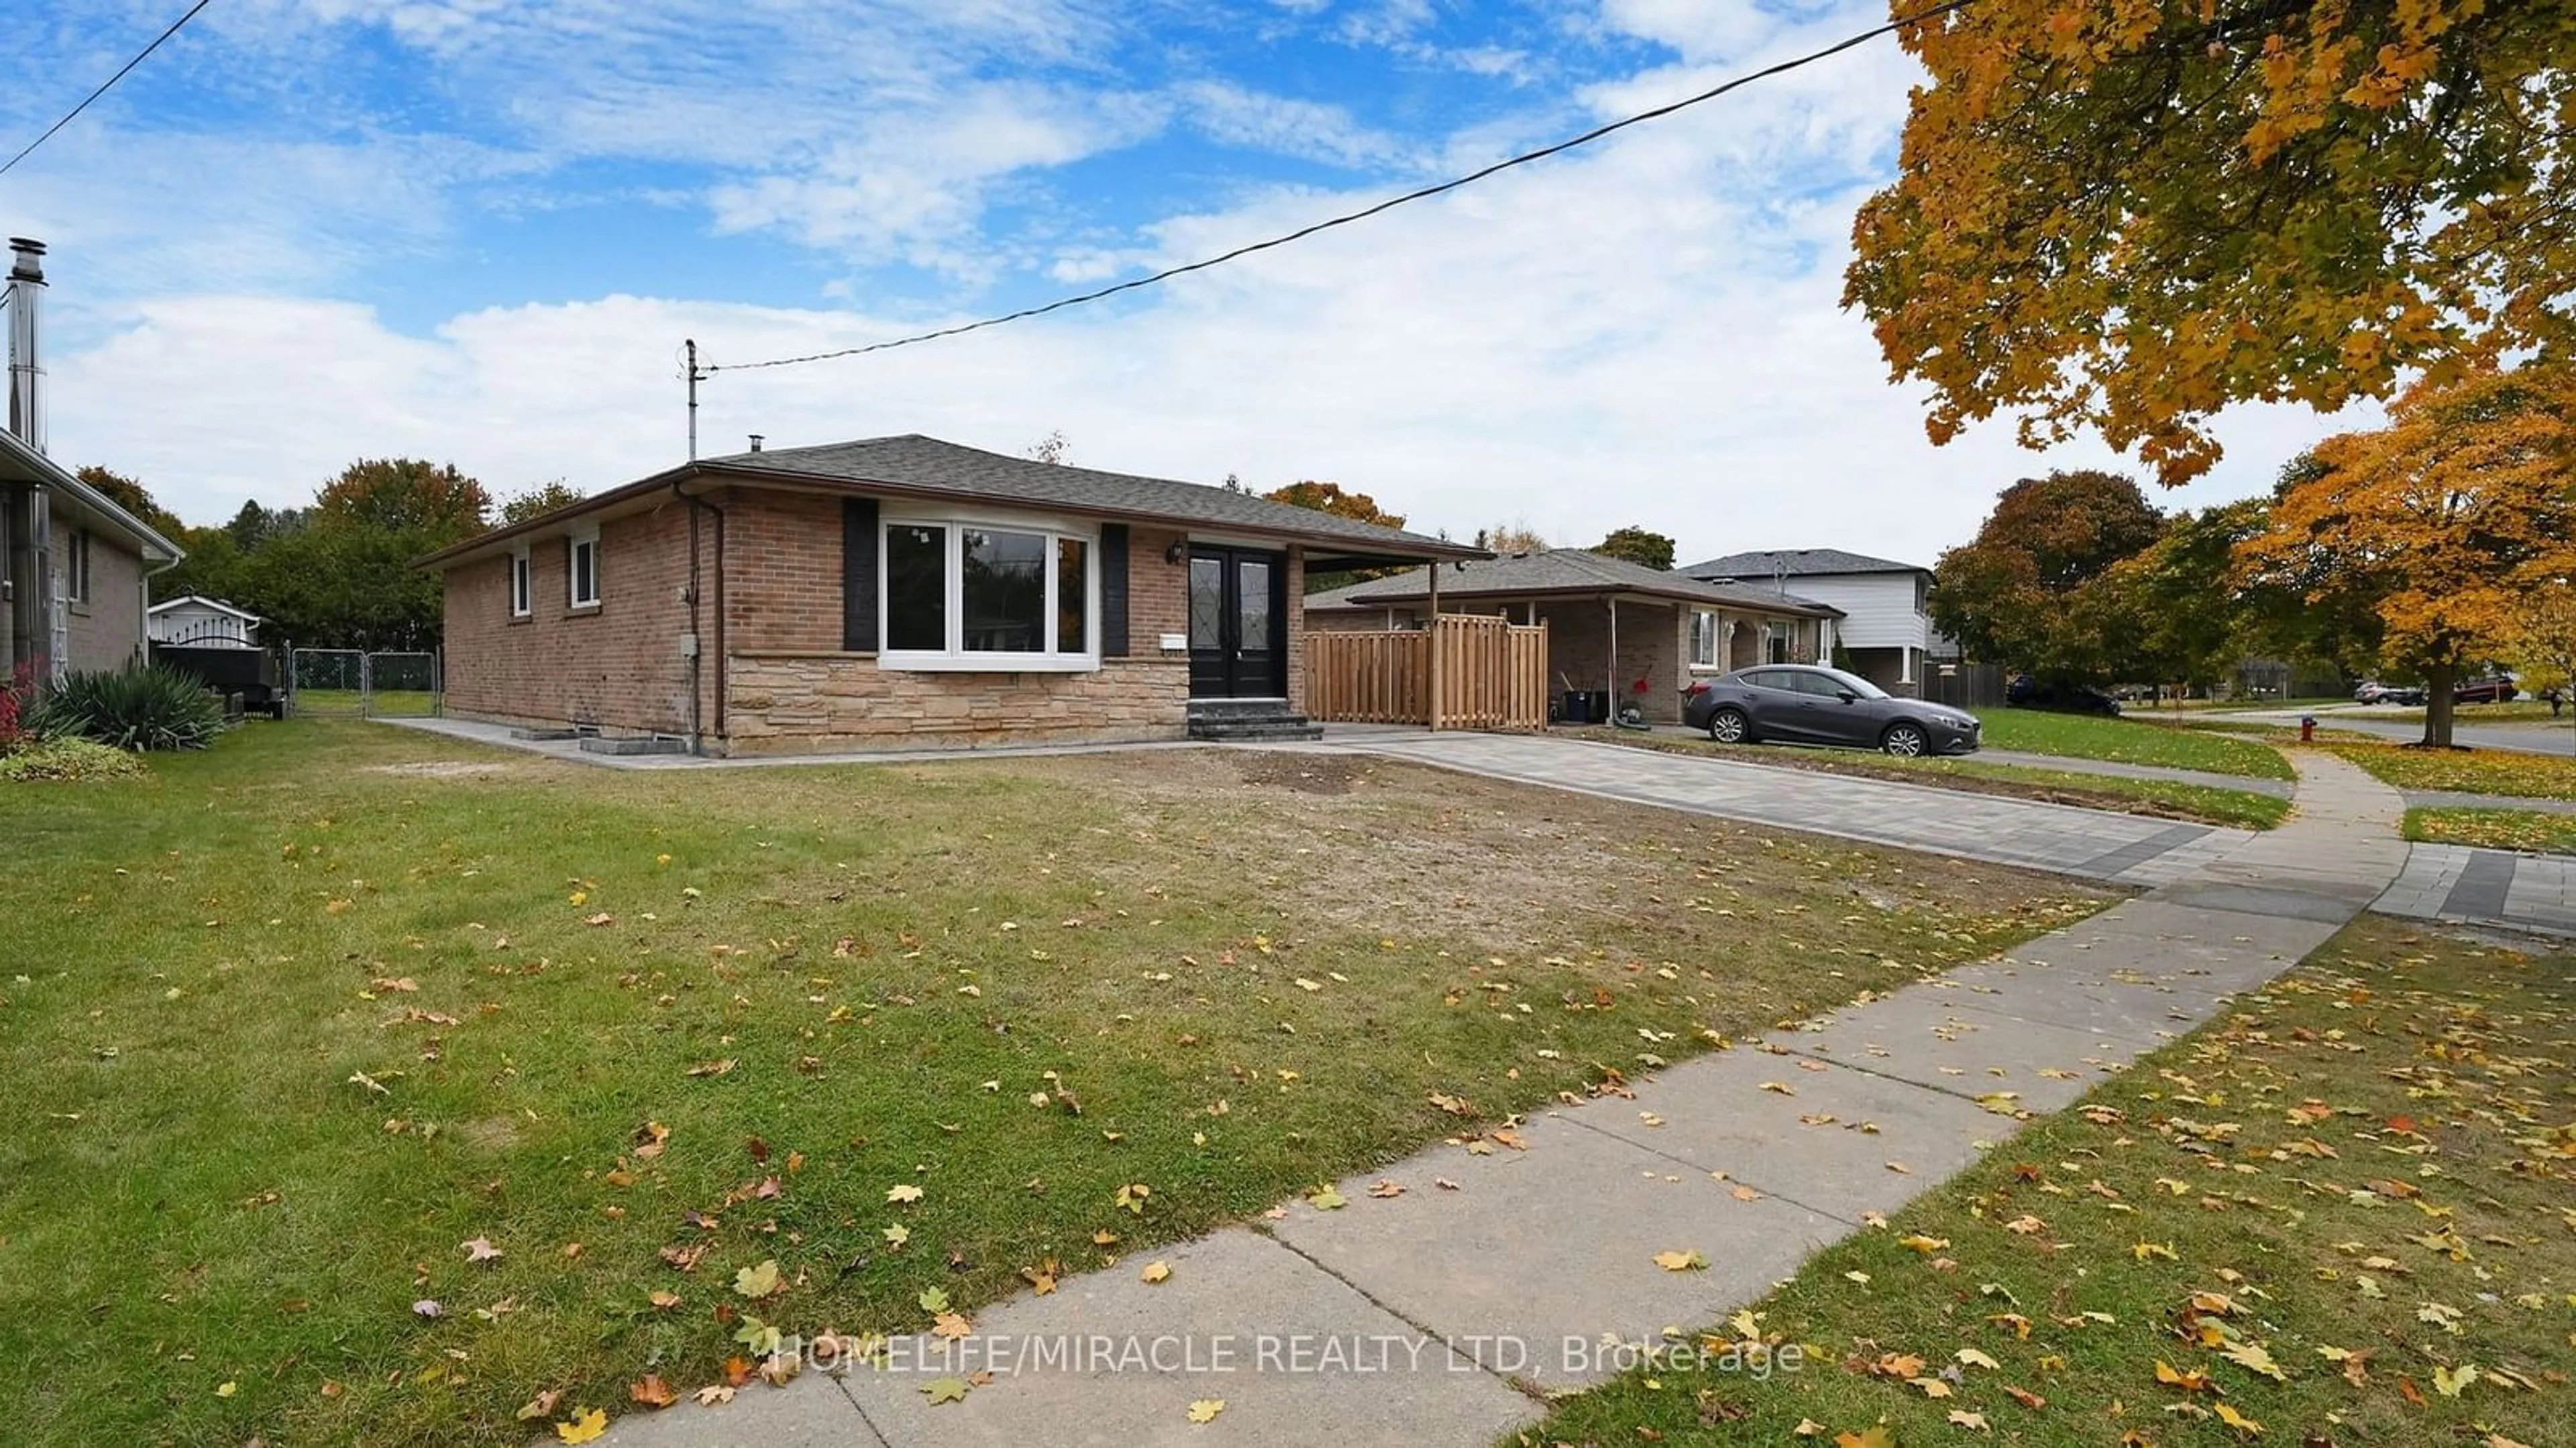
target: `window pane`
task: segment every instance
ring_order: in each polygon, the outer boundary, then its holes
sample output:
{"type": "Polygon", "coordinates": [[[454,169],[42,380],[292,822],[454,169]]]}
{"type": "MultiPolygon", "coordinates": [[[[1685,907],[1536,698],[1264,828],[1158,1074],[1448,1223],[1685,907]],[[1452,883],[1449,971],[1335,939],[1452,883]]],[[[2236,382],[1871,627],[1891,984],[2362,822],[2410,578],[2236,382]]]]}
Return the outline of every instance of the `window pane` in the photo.
{"type": "Polygon", "coordinates": [[[889,649],[943,651],[948,647],[946,632],[946,528],[900,526],[886,530],[886,604],[884,646],[889,649]]]}
{"type": "Polygon", "coordinates": [[[1048,608],[1045,593],[1045,566],[1049,540],[1043,535],[970,529],[963,531],[963,648],[969,651],[1044,652],[1048,608]]]}
{"type": "Polygon", "coordinates": [[[1057,614],[1055,647],[1058,652],[1076,654],[1085,653],[1087,645],[1087,546],[1081,539],[1057,540],[1056,610],[1057,614]]]}
{"type": "Polygon", "coordinates": [[[1212,650],[1220,647],[1223,583],[1223,567],[1220,559],[1193,558],[1190,563],[1190,645],[1195,650],[1212,650]]]}
{"type": "Polygon", "coordinates": [[[1271,565],[1246,559],[1238,564],[1237,580],[1238,600],[1238,647],[1249,650],[1265,650],[1272,646],[1271,624],[1272,604],[1271,565]]]}

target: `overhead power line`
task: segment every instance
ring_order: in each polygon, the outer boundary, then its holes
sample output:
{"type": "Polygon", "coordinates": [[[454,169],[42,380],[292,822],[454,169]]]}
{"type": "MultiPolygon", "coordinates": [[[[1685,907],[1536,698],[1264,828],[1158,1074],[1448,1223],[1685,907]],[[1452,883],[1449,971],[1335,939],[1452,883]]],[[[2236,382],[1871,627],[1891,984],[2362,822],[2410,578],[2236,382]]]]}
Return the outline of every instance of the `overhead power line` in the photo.
{"type": "Polygon", "coordinates": [[[212,0],[198,0],[195,4],[102,84],[6,162],[0,164],[0,176],[6,173],[69,124],[205,9],[212,0]]]}
{"type": "Polygon", "coordinates": [[[1907,27],[1923,24],[1975,4],[1976,0],[1951,0],[1866,30],[1822,48],[1731,79],[1706,91],[1613,121],[1563,141],[1499,161],[1464,175],[1431,185],[1258,242],[1144,276],[1001,315],[872,344],[754,362],[701,366],[697,374],[776,368],[860,356],[952,337],[1052,313],[1155,285],[1362,221],[1405,205],[1453,192],[1508,170],[1530,164],[1594,143],[1622,130],[1706,103],[1743,87],[1808,66],[1907,27]]]}

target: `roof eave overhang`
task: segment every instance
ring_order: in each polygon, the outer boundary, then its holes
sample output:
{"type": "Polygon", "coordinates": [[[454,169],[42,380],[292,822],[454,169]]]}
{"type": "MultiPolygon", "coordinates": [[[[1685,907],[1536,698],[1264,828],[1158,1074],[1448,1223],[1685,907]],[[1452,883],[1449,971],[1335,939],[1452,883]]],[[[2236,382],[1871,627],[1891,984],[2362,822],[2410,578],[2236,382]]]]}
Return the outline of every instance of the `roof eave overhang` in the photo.
{"type": "Polygon", "coordinates": [[[6,479],[42,486],[67,494],[83,512],[125,537],[145,559],[172,565],[184,557],[184,550],[120,505],[14,435],[0,431],[0,459],[14,465],[13,474],[6,479]]]}
{"type": "Polygon", "coordinates": [[[1026,503],[958,490],[873,479],[855,479],[775,468],[738,468],[700,462],[687,464],[467,540],[414,561],[415,569],[441,569],[498,553],[523,538],[540,536],[582,517],[631,509],[659,493],[675,491],[692,480],[781,491],[971,503],[998,508],[1024,508],[1163,527],[1264,537],[1329,550],[1335,564],[1490,559],[1489,550],[1433,539],[1404,538],[1381,544],[1324,531],[1293,530],[1252,524],[1200,522],[1158,512],[1062,503],[1026,503]]]}
{"type": "MultiPolygon", "coordinates": [[[[1597,599],[1643,600],[1665,603],[1745,610],[1767,610],[1786,615],[1806,617],[1842,616],[1839,610],[1786,603],[1715,599],[1653,590],[1596,585],[1544,588],[1444,587],[1438,591],[1443,600],[1471,598],[1489,600],[1549,599],[1566,600],[1597,599]]],[[[1430,595],[1426,590],[1353,595],[1327,608],[1371,609],[1426,602],[1430,595]]]]}

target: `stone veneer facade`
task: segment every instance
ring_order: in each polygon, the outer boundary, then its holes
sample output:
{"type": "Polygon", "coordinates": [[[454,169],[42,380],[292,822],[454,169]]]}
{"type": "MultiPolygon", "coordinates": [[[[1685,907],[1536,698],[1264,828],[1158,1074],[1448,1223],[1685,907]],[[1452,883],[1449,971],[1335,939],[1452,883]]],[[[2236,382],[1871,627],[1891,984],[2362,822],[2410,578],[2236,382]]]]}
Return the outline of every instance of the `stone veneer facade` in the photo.
{"type": "MultiPolygon", "coordinates": [[[[706,753],[766,755],[1050,743],[1141,742],[1186,737],[1189,693],[1188,651],[1162,649],[1163,637],[1187,635],[1187,564],[1165,558],[1187,536],[1174,528],[1132,524],[1129,547],[1129,653],[1084,672],[907,671],[881,668],[875,653],[843,650],[841,498],[836,495],[733,489],[710,497],[727,514],[719,637],[712,522],[701,521],[701,729],[706,753]],[[721,701],[712,662],[721,648],[724,663],[721,701]]],[[[652,512],[608,520],[601,526],[601,605],[585,611],[568,608],[565,538],[533,541],[535,616],[510,619],[508,557],[463,564],[449,570],[446,610],[449,710],[453,714],[524,725],[585,725],[611,735],[686,733],[689,671],[679,643],[688,630],[688,508],[676,501],[652,512]]],[[[1303,698],[1301,550],[1287,547],[1291,701],[1303,698]]]]}

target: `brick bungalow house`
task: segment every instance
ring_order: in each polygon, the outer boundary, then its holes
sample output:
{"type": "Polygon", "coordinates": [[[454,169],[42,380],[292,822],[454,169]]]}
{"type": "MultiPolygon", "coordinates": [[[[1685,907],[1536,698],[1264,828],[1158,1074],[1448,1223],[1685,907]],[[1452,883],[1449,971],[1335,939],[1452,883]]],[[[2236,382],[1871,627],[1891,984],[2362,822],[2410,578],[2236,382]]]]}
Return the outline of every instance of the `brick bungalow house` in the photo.
{"type": "Polygon", "coordinates": [[[456,716],[730,755],[1182,738],[1215,722],[1293,721],[1304,690],[1298,644],[1304,571],[1487,557],[1483,551],[1214,487],[1049,464],[910,435],[702,459],[486,534],[421,560],[445,576],[445,707],[456,716]]]}
{"type": "Polygon", "coordinates": [[[146,648],[146,577],[179,561],[182,551],[171,541],[15,435],[0,430],[0,579],[5,579],[6,604],[0,604],[0,652],[12,674],[21,669],[48,676],[55,671],[105,671],[141,662],[146,648]]]}
{"type": "MultiPolygon", "coordinates": [[[[1634,702],[1652,722],[1679,723],[1683,691],[1692,680],[1766,662],[1809,661],[1829,657],[1840,612],[1827,604],[1761,587],[1711,584],[1583,550],[1555,549],[1476,561],[1437,563],[1439,612],[1499,614],[1519,623],[1547,623],[1550,680],[1560,690],[1609,693],[1612,710],[1634,702]]],[[[1430,590],[1425,569],[1311,594],[1303,603],[1306,627],[1318,630],[1419,629],[1430,607],[1430,590]]]]}

